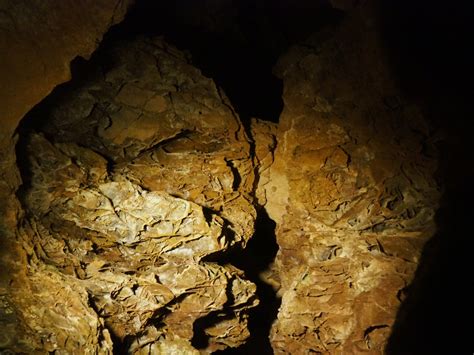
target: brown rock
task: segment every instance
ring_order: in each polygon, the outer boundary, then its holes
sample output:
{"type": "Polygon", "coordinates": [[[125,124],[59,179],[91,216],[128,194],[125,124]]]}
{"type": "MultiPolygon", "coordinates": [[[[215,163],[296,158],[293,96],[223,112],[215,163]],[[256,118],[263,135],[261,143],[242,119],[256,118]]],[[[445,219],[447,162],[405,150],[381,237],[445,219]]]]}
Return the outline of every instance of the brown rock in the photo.
{"type": "MultiPolygon", "coordinates": [[[[14,136],[14,132],[23,116],[59,84],[70,79],[70,62],[78,56],[87,58],[97,46],[104,33],[114,24],[121,20],[131,1],[60,1],[0,1],[0,50],[2,54],[0,60],[1,75],[0,96],[0,115],[2,122],[0,130],[0,227],[0,325],[2,331],[0,348],[11,348],[21,351],[30,351],[15,343],[19,335],[28,332],[34,332],[34,328],[26,328],[26,322],[37,316],[30,313],[24,318],[20,317],[12,297],[17,298],[19,292],[27,292],[22,296],[33,302],[37,301],[28,292],[29,283],[25,275],[27,265],[23,249],[18,244],[15,238],[18,220],[22,217],[22,210],[15,194],[21,182],[15,149],[18,137],[14,136]]],[[[78,323],[84,329],[89,329],[91,335],[102,337],[103,343],[91,340],[91,350],[110,351],[110,342],[105,333],[100,330],[100,322],[96,316],[85,311],[83,320],[78,323]],[[92,322],[85,325],[86,318],[92,322]]],[[[54,290],[59,288],[60,279],[44,280],[53,289],[44,302],[53,301],[54,290]]],[[[80,308],[85,296],[78,288],[78,299],[76,305],[80,308]]],[[[41,334],[47,343],[48,334],[41,334]]],[[[67,305],[64,315],[70,314],[67,305]]],[[[26,314],[31,310],[25,309],[26,314]]],[[[51,319],[45,322],[55,321],[51,319]]]]}
{"type": "Polygon", "coordinates": [[[255,165],[257,168],[257,187],[255,192],[256,194],[257,201],[261,206],[265,205],[267,201],[266,192],[266,185],[270,182],[269,169],[274,161],[274,152],[277,144],[276,135],[278,127],[276,123],[268,122],[256,119],[253,119],[251,123],[251,133],[255,146],[254,157],[255,165]]]}
{"type": "MultiPolygon", "coordinates": [[[[275,70],[285,83],[285,107],[279,125],[252,119],[249,138],[224,93],[192,66],[187,56],[160,39],[142,39],[119,43],[109,49],[116,62],[94,78],[69,85],[65,96],[49,110],[44,124],[25,138],[27,153],[19,157],[25,179],[20,204],[15,195],[20,184],[13,133],[21,117],[58,84],[69,79],[69,62],[76,56],[88,57],[105,31],[123,16],[129,2],[5,2],[0,3],[0,48],[4,48],[1,105],[4,126],[0,134],[0,255],[2,262],[0,277],[0,348],[20,352],[111,353],[122,345],[129,353],[207,353],[243,344],[249,336],[247,311],[257,305],[256,286],[231,264],[212,262],[234,247],[244,247],[254,233],[255,205],[263,207],[277,223],[278,255],[274,264],[260,276],[275,288],[283,300],[270,337],[276,354],[383,352],[404,292],[412,279],[425,241],[432,235],[439,191],[433,177],[436,161],[426,150],[436,151],[427,138],[430,127],[418,108],[403,97],[390,74],[369,2],[345,21],[331,38],[313,37],[289,50],[280,60],[275,70]]],[[[214,15],[200,19],[206,28],[229,26],[223,17],[214,15]]],[[[332,0],[331,5],[344,10],[354,7],[354,0],[332,0]]],[[[217,13],[236,10],[223,4],[213,6],[217,13]]],[[[196,23],[195,15],[183,22],[196,23]]]]}
{"type": "Polygon", "coordinates": [[[25,276],[31,288],[38,289],[45,270],[69,292],[56,292],[68,302],[67,317],[82,312],[94,318],[94,332],[80,323],[62,326],[60,309],[50,305],[54,298],[51,293],[39,304],[24,296],[25,288],[18,289],[13,298],[18,313],[36,333],[25,332],[19,341],[29,343],[29,350],[58,349],[62,351],[105,351],[112,346],[111,338],[126,342],[134,354],[151,351],[195,353],[193,346],[196,336],[205,336],[209,341],[202,351],[209,352],[242,344],[249,335],[246,312],[258,303],[254,284],[244,279],[243,272],[230,265],[219,265],[204,258],[221,253],[236,245],[244,246],[253,233],[255,217],[252,194],[254,173],[249,144],[241,124],[226,100],[213,83],[188,64],[185,57],[159,39],[120,43],[115,47],[117,62],[104,76],[70,89],[67,99],[52,107],[50,120],[41,128],[56,141],[49,141],[43,133],[29,133],[27,148],[28,180],[22,201],[28,215],[19,236],[31,266],[25,276]],[[125,64],[137,62],[142,72],[140,76],[125,64]],[[50,344],[42,347],[40,336],[49,333],[50,344]],[[35,316],[48,308],[47,320],[36,320],[35,316]],[[194,325],[200,322],[205,324],[201,330],[194,325]],[[147,105],[155,99],[153,111],[147,105]]]}
{"type": "Polygon", "coordinates": [[[364,8],[345,22],[331,39],[324,41],[310,39],[300,46],[293,47],[279,62],[276,71],[284,81],[284,109],[276,135],[277,145],[269,175],[264,184],[267,202],[265,207],[277,224],[277,237],[280,248],[276,262],[281,282],[282,304],[271,334],[271,342],[276,353],[300,354],[309,352],[334,353],[382,352],[400,304],[399,294],[411,281],[424,243],[434,230],[433,218],[439,194],[434,178],[435,160],[421,154],[420,141],[409,127],[414,124],[426,125],[423,117],[414,106],[404,100],[394,84],[377,38],[376,30],[366,18],[372,15],[364,8]],[[386,106],[385,97],[398,97],[399,106],[396,111],[386,106]]]}
{"type": "Polygon", "coordinates": [[[0,64],[2,81],[0,100],[2,123],[2,135],[10,136],[22,117],[57,85],[70,79],[70,62],[77,56],[88,58],[110,26],[120,21],[132,1],[60,1],[21,1],[1,1],[0,10],[3,25],[0,31],[0,48],[2,48],[2,60],[0,64]]]}

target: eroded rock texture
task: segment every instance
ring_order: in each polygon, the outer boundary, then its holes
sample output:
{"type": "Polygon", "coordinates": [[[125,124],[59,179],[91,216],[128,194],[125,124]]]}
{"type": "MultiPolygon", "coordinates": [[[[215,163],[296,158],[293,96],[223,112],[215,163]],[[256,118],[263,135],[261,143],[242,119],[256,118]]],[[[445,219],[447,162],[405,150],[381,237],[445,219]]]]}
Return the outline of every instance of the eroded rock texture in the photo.
{"type": "Polygon", "coordinates": [[[254,284],[244,279],[241,271],[232,266],[208,262],[204,258],[237,246],[244,246],[253,233],[255,216],[252,198],[254,176],[249,144],[241,124],[224,96],[211,81],[189,64],[185,56],[159,39],[119,43],[110,50],[115,62],[74,87],[69,88],[52,108],[32,114],[31,120],[46,121],[38,124],[39,132],[28,135],[25,156],[28,180],[21,195],[28,216],[19,232],[28,266],[25,277],[27,285],[16,294],[16,311],[29,327],[21,341],[28,350],[110,352],[113,347],[135,353],[198,353],[195,346],[206,352],[240,345],[248,337],[247,310],[257,304],[254,284]]]}
{"type": "Polygon", "coordinates": [[[24,332],[20,325],[24,322],[16,313],[11,298],[11,290],[23,289],[26,260],[22,256],[22,250],[15,237],[18,222],[23,212],[15,194],[21,183],[21,178],[18,169],[15,148],[18,138],[15,134],[15,129],[25,114],[57,85],[70,79],[70,62],[77,56],[88,57],[97,47],[104,33],[113,25],[122,20],[131,2],[127,0],[105,1],[17,1],[1,0],[0,5],[0,70],[1,74],[0,89],[0,233],[0,349],[9,348],[15,340],[19,332],[24,332]]]}
{"type": "MultiPolygon", "coordinates": [[[[61,75],[44,70],[44,80],[38,79],[37,67],[31,67],[40,86],[18,105],[9,98],[16,110],[0,145],[2,235],[0,253],[12,274],[0,273],[0,348],[16,352],[107,353],[126,351],[131,353],[198,354],[241,345],[248,338],[248,312],[258,303],[255,286],[236,267],[214,260],[225,260],[227,250],[243,248],[254,233],[255,205],[263,206],[277,225],[278,257],[261,276],[283,299],[269,338],[276,354],[383,352],[399,306],[412,279],[422,247],[434,230],[433,217],[440,193],[433,177],[436,166],[433,132],[418,108],[404,99],[394,81],[378,38],[379,26],[367,7],[359,10],[329,36],[323,32],[294,47],[281,58],[274,72],[285,82],[285,107],[279,124],[253,119],[246,131],[225,96],[212,80],[204,77],[182,53],[158,38],[121,42],[101,49],[99,67],[50,97],[26,119],[34,130],[26,130],[20,144],[23,185],[20,195],[24,216],[14,194],[20,183],[11,133],[22,113],[68,75],[66,63],[78,53],[89,53],[91,42],[122,14],[128,2],[118,2],[113,10],[99,3],[98,20],[90,17],[92,32],[78,48],[68,48],[60,63],[48,61],[61,75]]],[[[339,9],[353,8],[355,1],[331,1],[339,9]]],[[[69,41],[81,43],[83,35],[69,41]]]]}
{"type": "Polygon", "coordinates": [[[267,201],[266,208],[277,224],[277,237],[280,248],[276,263],[281,282],[282,304],[270,338],[275,352],[281,354],[382,352],[406,287],[412,279],[422,247],[434,230],[433,218],[439,195],[433,176],[436,167],[429,127],[416,107],[405,101],[394,83],[377,37],[377,27],[369,13],[363,12],[345,23],[329,40],[317,35],[293,48],[280,60],[275,72],[284,80],[284,108],[276,136],[275,161],[263,182],[267,201]]]}

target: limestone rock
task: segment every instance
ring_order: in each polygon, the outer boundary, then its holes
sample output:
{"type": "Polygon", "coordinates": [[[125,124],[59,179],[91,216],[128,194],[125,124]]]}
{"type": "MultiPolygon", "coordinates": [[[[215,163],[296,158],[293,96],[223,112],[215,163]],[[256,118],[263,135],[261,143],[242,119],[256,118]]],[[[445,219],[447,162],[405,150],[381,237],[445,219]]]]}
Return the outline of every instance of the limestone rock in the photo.
{"type": "Polygon", "coordinates": [[[324,40],[314,37],[291,49],[279,62],[275,71],[284,81],[284,108],[276,135],[277,145],[265,188],[267,202],[265,207],[277,224],[277,237],[280,248],[276,262],[281,282],[282,305],[272,331],[271,340],[276,354],[377,352],[383,351],[406,287],[412,279],[424,243],[434,231],[433,218],[439,196],[438,187],[434,180],[436,159],[425,153],[423,145],[431,146],[429,127],[417,107],[404,100],[391,77],[373,23],[367,20],[371,13],[361,12],[352,17],[336,31],[334,37],[324,40]]]}
{"type": "Polygon", "coordinates": [[[41,133],[30,133],[25,156],[29,178],[21,195],[28,216],[19,234],[30,267],[25,276],[29,288],[41,289],[41,279],[45,273],[59,285],[59,279],[66,291],[44,297],[41,303],[35,303],[20,290],[15,294],[16,312],[30,324],[37,335],[27,331],[21,341],[29,340],[29,350],[43,350],[39,336],[46,334],[51,344],[46,347],[63,351],[106,352],[118,345],[132,353],[197,353],[196,346],[204,353],[241,345],[249,335],[247,328],[247,310],[258,304],[255,285],[244,278],[243,272],[230,265],[220,265],[205,259],[236,246],[244,247],[254,230],[255,211],[253,205],[254,170],[249,143],[239,120],[212,81],[204,77],[188,63],[187,58],[160,39],[148,40],[140,39],[110,48],[117,62],[102,75],[95,76],[69,89],[58,103],[51,107],[41,133]],[[91,316],[92,330],[79,323],[61,326],[61,309],[53,306],[56,297],[67,299],[64,313],[72,318],[78,311],[91,316]],[[47,308],[50,315],[45,320],[33,318],[47,308]],[[205,345],[199,346],[200,336],[208,340],[205,345]]]}
{"type": "MultiPolygon", "coordinates": [[[[0,213],[0,301],[0,328],[3,332],[0,336],[0,349],[14,346],[17,336],[23,332],[24,323],[14,309],[12,295],[17,288],[26,290],[24,274],[26,265],[22,249],[15,240],[18,220],[22,217],[23,212],[15,194],[21,181],[15,149],[19,137],[14,134],[20,121],[29,110],[51,92],[54,87],[70,79],[70,62],[78,56],[88,58],[95,49],[106,31],[113,25],[121,21],[132,1],[67,1],[19,1],[1,0],[0,5],[0,66],[1,70],[0,101],[0,115],[2,124],[0,128],[0,213]]],[[[96,343],[96,350],[103,346],[96,343]]],[[[105,341],[104,349],[108,346],[105,341]]]]}
{"type": "Polygon", "coordinates": [[[251,203],[254,175],[248,140],[242,126],[225,96],[210,79],[205,78],[191,65],[183,54],[160,40],[151,41],[143,40],[123,43],[111,49],[111,54],[118,63],[103,76],[99,75],[81,87],[71,91],[60,105],[53,109],[50,121],[44,129],[47,134],[54,135],[64,141],[72,141],[89,146],[114,162],[113,172],[122,174],[149,190],[165,191],[169,194],[189,200],[215,211],[222,211],[221,216],[230,220],[234,234],[235,242],[245,242],[252,236],[255,213],[251,203]]]}
{"type": "MultiPolygon", "coordinates": [[[[21,353],[111,353],[122,350],[134,354],[200,354],[242,345],[249,336],[248,311],[257,305],[256,288],[237,267],[218,261],[229,251],[244,248],[254,232],[255,206],[263,207],[276,222],[279,251],[276,261],[260,275],[283,299],[271,333],[272,345],[276,354],[383,352],[406,287],[411,282],[423,245],[433,232],[439,189],[433,177],[436,166],[433,134],[422,113],[402,96],[390,74],[369,2],[354,13],[328,39],[323,32],[290,49],[274,70],[285,82],[285,108],[278,125],[253,118],[248,135],[224,93],[192,66],[188,57],[159,38],[140,38],[101,47],[97,69],[71,83],[29,115],[37,130],[22,138],[19,160],[24,179],[21,191],[13,132],[22,116],[59,83],[69,79],[69,62],[76,56],[88,57],[106,29],[122,17],[129,1],[61,2],[0,1],[0,48],[4,48],[2,116],[5,124],[0,136],[0,255],[5,271],[0,274],[0,349],[21,353]]],[[[190,13],[184,23],[204,22],[203,28],[234,26],[218,16],[229,2],[217,4],[209,17],[197,18],[190,13]]],[[[355,1],[332,0],[333,7],[351,9],[355,1]]]]}

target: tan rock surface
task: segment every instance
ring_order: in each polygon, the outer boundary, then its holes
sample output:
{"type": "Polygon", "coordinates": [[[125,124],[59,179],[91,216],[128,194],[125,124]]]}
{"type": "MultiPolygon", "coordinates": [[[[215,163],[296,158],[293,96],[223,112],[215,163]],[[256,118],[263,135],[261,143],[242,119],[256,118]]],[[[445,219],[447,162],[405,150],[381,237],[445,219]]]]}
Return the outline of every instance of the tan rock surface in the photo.
{"type": "MultiPolygon", "coordinates": [[[[128,1],[70,2],[0,1],[0,48],[9,48],[2,57],[1,113],[4,124],[0,136],[0,255],[3,267],[0,277],[0,349],[26,353],[110,353],[118,349],[137,354],[205,354],[244,343],[248,336],[248,311],[257,304],[255,285],[231,264],[212,262],[232,248],[244,247],[254,232],[255,205],[263,206],[277,224],[277,237],[280,248],[276,261],[260,274],[283,298],[270,338],[276,354],[383,352],[399,305],[412,278],[424,243],[434,232],[433,218],[440,192],[432,176],[436,168],[432,132],[418,108],[403,98],[391,75],[378,35],[378,25],[366,7],[336,29],[330,39],[321,33],[294,47],[280,59],[275,72],[285,81],[285,107],[279,125],[254,119],[249,127],[252,143],[222,90],[190,64],[189,58],[160,39],[140,39],[111,46],[105,56],[115,59],[79,82],[69,83],[55,103],[29,115],[28,119],[44,122],[20,142],[26,150],[18,159],[25,181],[20,193],[22,207],[14,194],[21,182],[16,160],[14,131],[21,117],[59,83],[69,79],[69,62],[78,55],[88,57],[107,28],[124,16],[128,1]]],[[[337,8],[352,8],[354,1],[331,1],[337,8]]]]}
{"type": "Polygon", "coordinates": [[[437,161],[425,152],[433,144],[429,140],[429,128],[417,108],[404,100],[395,85],[378,39],[376,28],[370,13],[365,10],[346,21],[331,39],[311,38],[300,46],[293,47],[279,62],[275,71],[284,81],[284,108],[276,136],[277,144],[269,179],[265,186],[267,202],[265,207],[277,224],[277,237],[280,250],[275,263],[281,279],[282,304],[270,338],[275,352],[281,354],[382,352],[391,329],[406,286],[412,279],[423,246],[434,230],[433,217],[439,195],[433,176],[437,161]]]}
{"type": "MultiPolygon", "coordinates": [[[[18,220],[22,215],[22,210],[15,194],[21,182],[15,151],[15,147],[18,137],[14,137],[14,132],[23,116],[35,105],[51,92],[55,86],[70,79],[70,62],[77,56],[88,57],[95,50],[103,35],[110,27],[121,20],[130,4],[130,0],[120,1],[17,1],[1,0],[0,5],[0,71],[0,115],[1,119],[0,136],[0,211],[0,327],[0,348],[12,346],[19,333],[26,332],[23,321],[16,312],[11,299],[11,293],[19,289],[28,289],[28,281],[24,278],[26,262],[22,249],[16,242],[15,235],[18,220]]],[[[58,287],[58,279],[51,279],[51,288],[58,287]]],[[[98,349],[103,346],[107,348],[107,339],[103,344],[95,343],[98,349]]],[[[78,299],[78,308],[82,301],[78,299]]]]}
{"type": "Polygon", "coordinates": [[[257,173],[256,180],[256,191],[255,191],[258,204],[263,206],[267,203],[266,190],[267,185],[270,183],[270,168],[274,161],[274,154],[277,144],[276,136],[278,128],[278,124],[257,119],[253,119],[251,123],[251,131],[254,147],[254,159],[257,173]]]}
{"type": "Polygon", "coordinates": [[[77,56],[88,58],[95,49],[108,28],[122,19],[132,1],[112,0],[84,1],[20,0],[16,1],[2,0],[0,4],[1,23],[0,34],[0,47],[2,51],[0,66],[2,80],[0,90],[0,117],[2,117],[2,136],[11,135],[22,117],[36,104],[49,94],[55,86],[70,79],[70,62],[77,56]]]}
{"type": "MultiPolygon", "coordinates": [[[[14,299],[18,306],[16,311],[36,334],[44,334],[49,340],[48,348],[66,351],[109,351],[113,343],[136,354],[149,351],[194,353],[198,335],[208,339],[202,351],[207,352],[240,345],[249,335],[247,328],[247,310],[257,304],[254,284],[244,279],[241,271],[230,265],[221,265],[204,260],[208,256],[225,251],[235,245],[244,246],[253,233],[255,216],[252,193],[254,177],[249,143],[240,122],[212,80],[203,77],[198,70],[189,65],[185,56],[159,39],[119,43],[111,49],[117,62],[104,73],[69,88],[63,98],[51,107],[41,133],[31,133],[27,138],[27,180],[21,195],[28,217],[19,234],[30,266],[25,276],[32,290],[41,289],[41,280],[46,271],[56,283],[60,281],[69,294],[59,291],[57,296],[68,300],[64,310],[53,307],[54,298],[42,297],[42,303],[34,303],[19,290],[14,299]],[[62,313],[70,318],[80,311],[94,318],[94,332],[79,323],[65,324],[59,320],[62,313]],[[44,319],[37,319],[36,315],[46,310],[51,314],[44,319]],[[198,322],[204,322],[203,330],[197,327],[198,322]]],[[[45,349],[40,340],[30,333],[27,339],[31,350],[45,349]]]]}

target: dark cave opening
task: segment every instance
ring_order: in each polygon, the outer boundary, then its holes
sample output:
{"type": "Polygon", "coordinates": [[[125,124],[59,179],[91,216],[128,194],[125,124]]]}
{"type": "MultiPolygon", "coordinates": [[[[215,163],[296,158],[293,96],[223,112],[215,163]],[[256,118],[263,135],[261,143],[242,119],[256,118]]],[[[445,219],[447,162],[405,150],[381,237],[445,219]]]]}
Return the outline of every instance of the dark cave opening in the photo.
{"type": "Polygon", "coordinates": [[[203,71],[204,75],[213,79],[224,91],[244,123],[248,122],[253,117],[274,122],[278,122],[283,106],[282,96],[283,86],[282,81],[273,74],[272,70],[278,59],[291,45],[305,39],[310,34],[337,23],[343,18],[344,12],[335,9],[325,0],[312,1],[270,0],[229,0],[211,3],[205,0],[194,1],[190,0],[168,1],[138,0],[122,23],[111,29],[105,37],[105,41],[115,38],[132,38],[138,35],[155,35],[164,36],[165,40],[191,55],[192,64],[203,71]]]}

